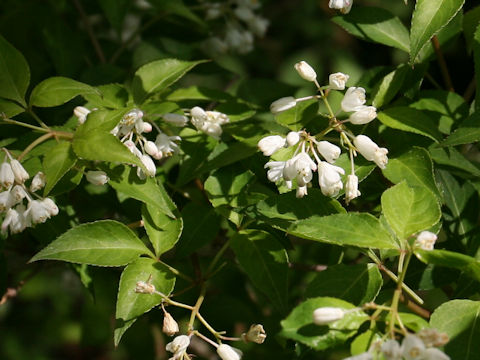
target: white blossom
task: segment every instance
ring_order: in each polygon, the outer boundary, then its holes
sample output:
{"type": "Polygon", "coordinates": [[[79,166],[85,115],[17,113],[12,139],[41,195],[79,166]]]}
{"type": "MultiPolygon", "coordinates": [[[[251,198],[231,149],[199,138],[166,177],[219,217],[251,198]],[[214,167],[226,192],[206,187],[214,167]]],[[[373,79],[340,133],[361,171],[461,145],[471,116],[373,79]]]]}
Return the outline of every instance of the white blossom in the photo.
{"type": "Polygon", "coordinates": [[[33,192],[37,191],[44,187],[46,183],[46,177],[44,173],[42,172],[38,172],[34,177],[30,185],[30,191],[33,192]]]}
{"type": "Polygon", "coordinates": [[[174,153],[179,151],[179,147],[178,146],[174,141],[179,141],[182,139],[178,136],[169,136],[163,133],[161,133],[157,135],[155,142],[159,152],[161,152],[164,157],[169,156],[170,156],[174,153]]]}
{"type": "Polygon", "coordinates": [[[376,118],[377,116],[376,108],[372,106],[362,106],[356,111],[350,115],[349,120],[351,123],[357,125],[366,124],[370,122],[376,118]]]}
{"type": "Polygon", "coordinates": [[[366,352],[353,356],[343,359],[344,360],[371,360],[373,359],[373,355],[369,352],[366,352]]]}
{"type": "Polygon", "coordinates": [[[300,136],[299,132],[293,131],[292,131],[288,133],[286,138],[286,142],[288,146],[293,146],[297,144],[300,140],[300,136]]]}
{"type": "Polygon", "coordinates": [[[122,122],[126,125],[134,125],[137,121],[142,119],[144,114],[143,113],[141,110],[137,109],[133,109],[123,116],[122,122]]]}
{"type": "Polygon", "coordinates": [[[15,177],[11,166],[8,162],[4,161],[0,166],[0,186],[2,186],[6,188],[8,188],[14,183],[15,179],[15,177]]]}
{"type": "Polygon", "coordinates": [[[303,185],[305,186],[298,186],[296,190],[296,197],[298,198],[302,198],[306,195],[308,195],[308,189],[307,185],[303,185]]]}
{"type": "Polygon", "coordinates": [[[270,106],[270,111],[274,114],[276,114],[287,110],[296,106],[296,100],[295,98],[290,96],[291,97],[284,97],[277,100],[273,102],[270,106]]]}
{"type": "Polygon", "coordinates": [[[59,210],[57,206],[52,199],[51,199],[47,197],[42,200],[42,202],[45,207],[51,216],[55,216],[58,214],[59,210]]]}
{"type": "Polygon", "coordinates": [[[391,339],[386,341],[381,345],[381,351],[385,358],[385,360],[402,360],[402,349],[400,345],[396,340],[391,339]]]}
{"type": "Polygon", "coordinates": [[[12,206],[20,202],[26,197],[27,197],[27,193],[25,189],[22,185],[15,185],[11,190],[10,192],[13,202],[12,206]]]}
{"type": "Polygon", "coordinates": [[[418,234],[416,239],[414,244],[423,250],[425,250],[429,251],[434,249],[434,245],[437,239],[437,235],[429,231],[422,231],[422,232],[418,234]]]}
{"type": "Polygon", "coordinates": [[[5,234],[9,228],[12,234],[18,233],[23,231],[29,224],[24,216],[25,208],[23,205],[19,205],[16,209],[10,208],[7,212],[1,227],[1,231],[5,234]]]}
{"type": "Polygon", "coordinates": [[[423,359],[423,357],[425,350],[425,346],[422,340],[418,337],[410,334],[405,336],[402,342],[402,346],[403,354],[405,360],[419,360],[423,359]]]}
{"type": "Polygon", "coordinates": [[[143,122],[143,130],[142,132],[146,133],[150,133],[153,129],[152,125],[148,122],[143,122]]]}
{"type": "Polygon", "coordinates": [[[9,209],[14,205],[15,201],[15,200],[10,191],[11,190],[7,190],[0,193],[0,212],[3,212],[9,209]]]}
{"type": "Polygon", "coordinates": [[[173,357],[172,357],[168,360],[178,360],[183,359],[183,357],[190,343],[190,337],[185,335],[180,335],[176,337],[175,336],[174,340],[166,345],[166,350],[172,353],[173,353],[173,357]]]}
{"type": "Polygon", "coordinates": [[[276,182],[283,178],[283,172],[286,162],[284,161],[270,161],[265,164],[264,168],[270,168],[267,172],[267,178],[272,182],[276,182]]]}
{"type": "Polygon", "coordinates": [[[343,318],[345,314],[344,310],[340,308],[334,307],[321,307],[314,310],[313,315],[313,322],[317,325],[325,325],[334,322],[343,318]]]}
{"type": "Polygon", "coordinates": [[[436,348],[429,348],[425,350],[422,360],[450,360],[450,357],[447,355],[442,351],[436,348]]]}
{"type": "Polygon", "coordinates": [[[312,180],[313,176],[312,170],[313,171],[317,170],[317,165],[310,157],[307,153],[303,152],[294,157],[295,163],[296,177],[297,183],[299,187],[303,187],[312,180]]]}
{"type": "Polygon", "coordinates": [[[317,75],[315,71],[308,63],[304,61],[300,61],[300,62],[295,64],[294,66],[300,76],[304,79],[308,81],[312,81],[312,82],[316,80],[317,75]]]}
{"type": "Polygon", "coordinates": [[[341,107],[343,111],[347,112],[351,112],[359,110],[366,102],[365,89],[358,87],[351,87],[347,89],[347,90],[341,102],[341,107]]]}
{"type": "Polygon", "coordinates": [[[345,14],[349,13],[353,4],[353,0],[330,0],[329,2],[329,6],[330,8],[339,10],[343,13],[345,14]]]}
{"type": "Polygon", "coordinates": [[[347,176],[347,180],[345,186],[345,200],[347,204],[352,200],[356,198],[361,195],[360,191],[358,189],[358,177],[352,174],[347,176]]]}
{"type": "Polygon", "coordinates": [[[152,157],[157,160],[161,159],[163,156],[162,152],[160,152],[155,142],[151,141],[147,141],[144,145],[145,152],[152,157]]]}
{"type": "Polygon", "coordinates": [[[226,344],[222,344],[217,347],[217,353],[220,357],[223,360],[241,360],[243,354],[240,350],[230,346],[226,344]]]}
{"type": "Polygon", "coordinates": [[[379,148],[377,144],[373,142],[370,138],[364,135],[357,135],[354,140],[354,144],[356,148],[362,155],[366,160],[370,161],[374,161],[381,169],[385,168],[388,162],[388,156],[387,158],[388,150],[385,148],[379,148]]]}
{"type": "Polygon", "coordinates": [[[85,175],[88,182],[98,186],[106,184],[109,180],[109,178],[105,172],[103,171],[87,171],[85,175]]]}
{"type": "Polygon", "coordinates": [[[188,122],[188,118],[184,115],[171,113],[168,113],[163,115],[163,119],[170,124],[174,125],[175,126],[181,127],[185,126],[188,122]]]}
{"type": "Polygon", "coordinates": [[[327,141],[321,141],[317,143],[317,149],[320,154],[326,161],[330,163],[334,163],[337,160],[341,153],[341,149],[337,146],[327,141]]]}
{"type": "Polygon", "coordinates": [[[318,172],[319,181],[319,185],[321,189],[323,195],[328,196],[336,196],[343,187],[343,185],[340,174],[344,174],[345,173],[343,169],[337,166],[332,165],[326,162],[320,162],[318,172]]]}
{"type": "MultiPolygon", "coordinates": [[[[140,159],[142,163],[145,167],[146,172],[144,173],[148,176],[151,177],[155,176],[156,172],[156,167],[153,161],[150,156],[144,154],[140,156],[140,159]]],[[[144,170],[142,169],[138,168],[141,170],[144,170]]]]}
{"type": "Polygon", "coordinates": [[[204,111],[201,107],[196,106],[190,110],[191,120],[192,124],[199,130],[209,135],[218,140],[222,134],[222,130],[221,125],[229,122],[229,119],[227,115],[220,112],[214,111],[204,111]]]}
{"type": "Polygon", "coordinates": [[[82,106],[78,106],[74,108],[74,115],[78,118],[78,122],[79,124],[83,124],[85,122],[88,115],[91,111],[85,107],[82,106]]]}
{"type": "Polygon", "coordinates": [[[12,159],[10,163],[15,179],[16,182],[21,184],[25,182],[29,178],[29,174],[28,173],[23,167],[18,160],[12,159]]]}
{"type": "Polygon", "coordinates": [[[279,135],[273,135],[262,138],[257,145],[260,150],[261,151],[262,151],[265,156],[270,156],[277,151],[282,148],[286,145],[286,139],[283,137],[279,135]]]}
{"type": "Polygon", "coordinates": [[[143,155],[142,154],[141,151],[137,148],[134,142],[130,140],[128,140],[124,142],[124,144],[133,154],[139,158],[143,155]]]}
{"type": "Polygon", "coordinates": [[[29,202],[27,209],[28,212],[31,217],[32,221],[34,224],[39,223],[44,223],[49,217],[50,219],[50,213],[44,203],[39,200],[33,200],[29,202]]]}
{"type": "Polygon", "coordinates": [[[265,331],[262,325],[260,324],[254,324],[252,325],[251,325],[247,333],[246,334],[242,334],[242,339],[243,339],[248,342],[254,342],[258,344],[263,344],[267,336],[265,331]]]}
{"type": "Polygon", "coordinates": [[[256,16],[254,17],[248,21],[248,25],[251,31],[256,35],[261,38],[264,37],[267,30],[270,22],[266,19],[260,16],[256,16]]]}
{"type": "Polygon", "coordinates": [[[329,75],[329,88],[333,90],[344,90],[347,82],[349,78],[349,75],[338,72],[339,73],[334,73],[329,75]]]}
{"type": "Polygon", "coordinates": [[[207,8],[205,19],[208,20],[213,20],[221,16],[222,14],[221,8],[221,4],[219,3],[210,3],[208,9],[207,8]]]}
{"type": "Polygon", "coordinates": [[[241,31],[233,27],[229,27],[226,32],[225,41],[229,48],[236,51],[241,54],[245,54],[249,52],[253,49],[253,41],[254,41],[252,33],[249,31],[241,31]]]}

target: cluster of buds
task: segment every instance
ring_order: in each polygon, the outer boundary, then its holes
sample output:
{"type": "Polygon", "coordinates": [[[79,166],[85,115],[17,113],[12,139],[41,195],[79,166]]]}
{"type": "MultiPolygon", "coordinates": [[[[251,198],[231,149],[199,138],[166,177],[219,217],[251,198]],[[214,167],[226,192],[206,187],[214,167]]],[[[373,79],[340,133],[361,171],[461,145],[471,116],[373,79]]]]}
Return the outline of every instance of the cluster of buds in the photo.
{"type": "Polygon", "coordinates": [[[43,223],[49,218],[58,214],[58,208],[52,199],[39,197],[35,192],[41,189],[45,186],[45,176],[42,172],[38,172],[31,181],[28,188],[25,183],[30,177],[19,161],[13,158],[7,150],[3,149],[6,154],[5,160],[0,166],[0,191],[0,209],[0,213],[5,213],[5,217],[1,226],[1,230],[4,235],[9,229],[12,234],[21,232],[27,228],[39,223],[43,223]]]}
{"type": "Polygon", "coordinates": [[[417,236],[414,243],[414,246],[420,248],[420,249],[430,251],[434,249],[434,246],[437,239],[437,235],[429,231],[421,231],[417,236]]]}
{"type": "Polygon", "coordinates": [[[404,338],[401,344],[397,341],[393,339],[388,340],[382,343],[377,343],[368,351],[364,353],[344,359],[345,360],[374,360],[374,353],[382,354],[384,359],[389,360],[448,360],[451,358],[437,347],[445,345],[448,341],[448,336],[444,333],[440,333],[433,329],[423,329],[417,334],[407,334],[404,338]]]}
{"type": "Polygon", "coordinates": [[[262,38],[265,34],[269,24],[268,20],[254,12],[261,6],[259,2],[255,0],[233,0],[235,1],[225,2],[205,3],[206,12],[205,17],[206,20],[225,19],[224,31],[224,36],[214,36],[205,41],[204,46],[205,51],[213,56],[225,53],[229,51],[235,52],[241,54],[245,54],[253,50],[254,36],[262,38]]]}
{"type": "Polygon", "coordinates": [[[375,119],[377,115],[375,107],[366,105],[365,89],[358,87],[351,87],[347,89],[341,103],[341,109],[348,117],[344,120],[338,120],[327,100],[325,91],[340,90],[345,90],[349,76],[342,73],[334,73],[329,76],[329,84],[322,87],[318,84],[316,71],[303,60],[295,65],[295,69],[302,78],[315,84],[320,94],[297,99],[290,97],[284,97],[272,103],[270,109],[275,114],[285,111],[296,106],[299,102],[314,99],[322,99],[331,113],[327,116],[329,120],[328,127],[318,135],[312,136],[305,130],[289,132],[285,137],[278,135],[273,135],[262,138],[257,145],[265,156],[270,156],[283,148],[296,146],[293,156],[285,161],[271,161],[266,163],[268,179],[273,182],[283,180],[288,188],[292,188],[292,181],[296,179],[297,187],[297,197],[305,196],[314,171],[318,171],[318,180],[322,193],[327,196],[337,196],[344,186],[341,175],[345,175],[345,170],[340,167],[333,165],[342,152],[340,147],[322,139],[324,135],[335,129],[340,135],[340,144],[349,151],[351,167],[351,172],[347,177],[345,184],[345,199],[347,203],[361,194],[358,188],[358,178],[355,174],[354,163],[354,158],[359,152],[366,160],[375,162],[382,170],[386,167],[388,160],[387,156],[388,150],[380,147],[368,137],[364,135],[355,135],[346,127],[347,123],[358,125],[366,124],[375,119]]]}
{"type": "Polygon", "coordinates": [[[353,0],[329,0],[329,8],[335,9],[339,10],[342,14],[346,14],[350,12],[351,9],[353,4],[353,0]]]}

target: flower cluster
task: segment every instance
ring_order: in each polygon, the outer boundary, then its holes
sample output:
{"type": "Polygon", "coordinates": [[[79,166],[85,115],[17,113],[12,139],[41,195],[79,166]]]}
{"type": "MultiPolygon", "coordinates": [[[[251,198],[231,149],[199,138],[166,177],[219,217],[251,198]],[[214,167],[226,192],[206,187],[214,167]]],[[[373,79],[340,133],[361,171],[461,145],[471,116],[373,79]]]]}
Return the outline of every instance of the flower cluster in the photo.
{"type": "Polygon", "coordinates": [[[329,6],[330,8],[339,10],[341,13],[345,14],[349,13],[351,9],[353,4],[353,0],[329,0],[329,6]]]}
{"type": "Polygon", "coordinates": [[[45,186],[45,176],[42,172],[38,172],[31,181],[28,188],[25,183],[30,177],[19,161],[13,158],[8,151],[4,149],[6,156],[5,160],[0,166],[0,191],[0,209],[0,213],[6,212],[1,228],[2,233],[6,233],[9,228],[11,234],[22,232],[25,228],[30,227],[36,224],[45,222],[49,218],[58,214],[58,208],[52,199],[39,197],[35,192],[41,189],[45,186]]]}
{"type": "Polygon", "coordinates": [[[245,54],[253,50],[254,36],[263,37],[267,30],[269,24],[268,20],[254,12],[261,6],[259,2],[255,0],[236,0],[228,2],[216,2],[214,3],[208,2],[204,4],[206,10],[205,17],[206,20],[226,19],[222,32],[224,36],[213,36],[206,40],[204,44],[205,51],[212,56],[214,56],[225,53],[229,51],[241,54],[245,54]]]}
{"type": "Polygon", "coordinates": [[[366,124],[375,119],[377,115],[375,107],[366,105],[365,89],[358,87],[348,87],[341,102],[341,109],[348,117],[344,120],[339,120],[328,103],[326,91],[339,90],[344,90],[349,76],[342,73],[334,73],[329,76],[329,84],[322,87],[317,83],[317,75],[313,68],[304,61],[294,64],[298,74],[304,79],[315,83],[320,94],[297,99],[293,97],[284,97],[272,103],[270,109],[275,114],[285,111],[296,106],[299,102],[312,99],[323,99],[330,113],[328,117],[329,121],[328,127],[318,135],[312,136],[305,130],[289,132],[286,136],[273,135],[262,138],[258,143],[259,148],[265,156],[270,156],[283,148],[296,147],[291,158],[285,161],[270,161],[266,163],[268,179],[273,182],[283,180],[288,188],[292,188],[294,179],[297,185],[297,197],[304,197],[307,193],[307,189],[313,177],[313,172],[317,171],[319,185],[323,194],[327,196],[337,196],[344,187],[341,175],[345,175],[345,169],[334,165],[341,153],[340,147],[322,139],[324,135],[335,129],[340,135],[340,144],[349,151],[351,166],[351,173],[346,177],[345,186],[345,199],[347,203],[361,194],[358,188],[358,178],[355,174],[353,157],[360,153],[366,160],[375,162],[382,170],[386,167],[388,160],[387,156],[388,150],[380,147],[368,137],[364,135],[355,135],[344,125],[350,123],[356,125],[366,124]]]}

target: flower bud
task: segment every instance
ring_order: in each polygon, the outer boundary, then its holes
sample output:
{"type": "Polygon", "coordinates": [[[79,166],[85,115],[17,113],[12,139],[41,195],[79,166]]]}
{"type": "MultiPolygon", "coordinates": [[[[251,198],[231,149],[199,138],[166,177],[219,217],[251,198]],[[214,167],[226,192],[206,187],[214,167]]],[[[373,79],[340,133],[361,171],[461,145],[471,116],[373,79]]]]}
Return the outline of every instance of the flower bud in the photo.
{"type": "Polygon", "coordinates": [[[170,113],[168,113],[163,115],[163,119],[167,122],[175,126],[181,127],[185,126],[188,122],[188,118],[186,116],[178,114],[170,113]]]}
{"type": "Polygon", "coordinates": [[[304,79],[308,81],[312,81],[312,82],[316,80],[317,75],[315,71],[307,62],[303,61],[300,62],[295,64],[294,66],[300,76],[304,79]]]}
{"type": "Polygon", "coordinates": [[[149,122],[143,122],[143,130],[142,132],[146,133],[150,133],[152,130],[153,129],[152,126],[149,122]]]}
{"type": "Polygon", "coordinates": [[[352,174],[347,176],[347,180],[345,186],[345,200],[347,204],[352,200],[357,197],[361,195],[360,191],[358,189],[358,178],[357,176],[352,174]]]}
{"type": "Polygon", "coordinates": [[[376,108],[372,106],[361,106],[357,111],[350,115],[349,120],[352,124],[360,125],[361,124],[366,124],[370,122],[376,118],[377,117],[376,108]]]}
{"type": "Polygon", "coordinates": [[[273,136],[268,136],[261,139],[258,143],[258,148],[262,151],[265,156],[270,156],[277,151],[285,146],[286,142],[286,139],[278,135],[271,135],[273,136]]]}
{"type": "Polygon", "coordinates": [[[423,359],[423,355],[425,351],[425,346],[422,340],[418,336],[408,334],[404,338],[402,342],[402,346],[403,356],[407,359],[423,359]]]}
{"type": "Polygon", "coordinates": [[[15,180],[18,183],[23,183],[29,178],[29,174],[28,173],[23,167],[18,160],[13,159],[10,163],[11,165],[12,170],[14,174],[15,180]]]}
{"type": "Polygon", "coordinates": [[[220,357],[223,360],[241,360],[243,354],[240,350],[230,346],[226,344],[222,344],[217,347],[217,353],[220,357]]]}
{"type": "Polygon", "coordinates": [[[444,352],[439,349],[435,348],[427,348],[423,354],[422,360],[450,360],[450,357],[444,353],[444,352]]]}
{"type": "Polygon", "coordinates": [[[343,168],[336,166],[330,164],[326,162],[320,162],[318,169],[318,175],[319,185],[321,189],[323,195],[328,196],[336,196],[343,187],[343,185],[340,174],[345,174],[343,168]]]}
{"type": "Polygon", "coordinates": [[[100,186],[105,184],[109,181],[109,177],[107,175],[104,171],[87,171],[86,173],[86,177],[87,181],[94,185],[100,186]]]}
{"type": "Polygon", "coordinates": [[[354,140],[354,144],[356,148],[362,155],[366,160],[370,161],[374,161],[381,169],[385,168],[388,161],[387,155],[389,151],[385,148],[379,148],[377,144],[373,142],[370,138],[364,135],[357,135],[354,140]]]}
{"type": "Polygon", "coordinates": [[[254,342],[258,344],[261,344],[265,341],[266,337],[266,333],[262,325],[260,324],[254,324],[252,325],[251,325],[249,330],[246,334],[242,334],[242,339],[246,342],[254,342]]]}
{"type": "MultiPolygon", "coordinates": [[[[155,158],[157,158],[159,152],[158,149],[157,145],[152,141],[147,141],[144,145],[145,152],[155,158]]],[[[161,155],[160,158],[162,157],[161,155]]]]}
{"type": "Polygon", "coordinates": [[[31,217],[32,221],[34,224],[39,223],[44,223],[49,217],[50,219],[50,214],[47,208],[44,203],[38,200],[32,200],[28,205],[27,211],[31,217]]]}
{"type": "Polygon", "coordinates": [[[85,122],[88,115],[91,111],[85,107],[82,106],[78,106],[74,108],[74,115],[78,118],[78,122],[79,124],[83,124],[85,122]]]}
{"type": "Polygon", "coordinates": [[[429,251],[434,249],[434,245],[437,239],[437,235],[429,231],[422,231],[417,237],[414,244],[423,250],[425,250],[429,251]]]}
{"type": "Polygon", "coordinates": [[[7,191],[0,192],[0,212],[3,212],[11,208],[15,203],[15,199],[11,192],[7,190],[7,191]]]}
{"type": "Polygon", "coordinates": [[[293,97],[283,97],[273,102],[270,106],[270,111],[274,114],[276,114],[287,110],[296,106],[296,99],[293,97]]]}
{"type": "Polygon", "coordinates": [[[27,194],[23,186],[19,185],[15,185],[11,190],[10,192],[13,199],[13,203],[12,206],[22,201],[27,195],[27,194]]]}
{"type": "Polygon", "coordinates": [[[163,323],[163,327],[162,331],[168,336],[172,336],[178,332],[179,332],[179,328],[178,324],[173,317],[169,313],[165,311],[164,316],[163,323]]]}
{"type": "Polygon", "coordinates": [[[346,83],[349,79],[349,75],[344,74],[340,72],[336,73],[334,73],[329,75],[329,88],[333,90],[344,90],[345,88],[346,83]]]}
{"type": "Polygon", "coordinates": [[[171,359],[178,360],[185,358],[183,356],[185,353],[190,343],[190,337],[185,335],[180,335],[176,337],[175,336],[174,340],[166,345],[166,350],[174,354],[173,358],[169,358],[171,359]]]}
{"type": "Polygon", "coordinates": [[[353,4],[353,0],[330,0],[329,3],[329,8],[341,10],[339,11],[343,13],[344,14],[345,14],[349,13],[353,4]]]}
{"type": "Polygon", "coordinates": [[[347,90],[341,102],[341,107],[343,111],[347,112],[351,112],[355,111],[360,110],[363,105],[365,104],[366,100],[365,93],[365,89],[358,87],[351,87],[347,89],[347,90]]]}
{"type": "Polygon", "coordinates": [[[137,281],[136,285],[135,290],[136,293],[151,294],[153,294],[156,290],[154,285],[149,282],[141,281],[137,281]]]}
{"type": "Polygon", "coordinates": [[[129,140],[128,140],[124,142],[124,144],[133,154],[139,158],[143,155],[142,154],[139,149],[138,149],[133,141],[129,140]]]}
{"type": "Polygon", "coordinates": [[[334,163],[337,160],[341,153],[341,149],[337,146],[327,141],[321,141],[317,143],[317,149],[318,151],[326,161],[330,163],[334,163]]]}
{"type": "Polygon", "coordinates": [[[15,178],[11,165],[7,162],[5,160],[0,166],[0,186],[2,186],[6,188],[9,188],[14,182],[15,178]]]}
{"type": "Polygon", "coordinates": [[[288,145],[289,146],[293,146],[297,144],[299,142],[300,138],[299,132],[296,132],[292,131],[287,134],[286,141],[288,145]]]}
{"type": "Polygon", "coordinates": [[[38,172],[34,177],[30,185],[30,191],[33,192],[39,190],[45,186],[46,181],[46,177],[44,173],[42,172],[38,172]]]}
{"type": "Polygon", "coordinates": [[[142,163],[145,167],[145,173],[146,175],[151,177],[155,176],[156,172],[156,167],[152,159],[147,155],[142,155],[140,158],[140,159],[142,163]]]}
{"type": "Polygon", "coordinates": [[[52,199],[51,199],[47,197],[42,200],[42,202],[45,207],[50,215],[51,216],[55,216],[58,214],[59,210],[57,206],[52,199]]]}
{"type": "Polygon", "coordinates": [[[344,310],[340,308],[334,307],[321,307],[314,310],[313,315],[313,322],[317,325],[325,325],[334,322],[343,318],[345,314],[344,310]]]}

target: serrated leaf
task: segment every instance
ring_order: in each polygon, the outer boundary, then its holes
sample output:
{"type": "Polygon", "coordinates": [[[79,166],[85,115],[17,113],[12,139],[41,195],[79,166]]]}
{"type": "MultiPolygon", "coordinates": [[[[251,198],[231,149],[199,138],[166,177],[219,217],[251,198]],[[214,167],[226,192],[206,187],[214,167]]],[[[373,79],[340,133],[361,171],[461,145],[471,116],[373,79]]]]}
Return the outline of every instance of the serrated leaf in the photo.
{"type": "Polygon", "coordinates": [[[60,179],[73,167],[77,159],[73,151],[71,142],[66,141],[57,144],[54,148],[45,155],[43,162],[43,167],[46,178],[46,184],[44,190],[44,196],[47,196],[60,179]]]}
{"type": "Polygon", "coordinates": [[[25,109],[16,103],[12,101],[6,99],[0,98],[0,115],[3,114],[8,118],[11,118],[25,111],[25,109]]]}
{"type": "Polygon", "coordinates": [[[21,53],[0,35],[0,97],[1,97],[15,101],[26,107],[26,103],[24,97],[30,81],[30,71],[29,66],[24,57],[21,53]]]}
{"type": "Polygon", "coordinates": [[[79,95],[95,94],[99,91],[89,85],[64,77],[51,77],[38,84],[33,90],[30,96],[30,106],[45,107],[52,107],[64,104],[75,97],[79,95]]]}
{"type": "Polygon", "coordinates": [[[175,285],[175,278],[166,266],[152,259],[144,258],[139,258],[124,269],[120,278],[116,308],[116,319],[117,323],[114,333],[114,338],[115,346],[117,346],[126,330],[135,322],[138,317],[147,312],[162,302],[162,297],[158,294],[144,294],[135,292],[136,283],[139,281],[146,281],[150,279],[150,283],[154,285],[156,290],[167,296],[172,292],[175,285]]]}
{"type": "Polygon", "coordinates": [[[437,142],[441,141],[442,136],[438,130],[438,125],[427,115],[423,112],[409,107],[395,107],[389,108],[379,113],[378,114],[378,118],[381,122],[389,127],[400,130],[419,134],[427,137],[437,142]]]}
{"type": "Polygon", "coordinates": [[[308,100],[300,102],[294,107],[288,110],[282,112],[275,116],[276,121],[280,124],[287,127],[293,131],[298,131],[303,128],[317,115],[318,109],[318,100],[308,100]]]}
{"type": "Polygon", "coordinates": [[[348,310],[355,308],[352,304],[339,299],[328,297],[320,297],[307,300],[296,307],[281,324],[282,328],[280,335],[286,338],[298,341],[317,350],[322,350],[334,347],[344,343],[351,337],[355,335],[362,324],[369,319],[364,312],[360,310],[347,313],[343,319],[334,322],[330,324],[321,326],[313,324],[313,311],[318,308],[323,307],[336,307],[348,310]]]}
{"type": "Polygon", "coordinates": [[[407,78],[408,73],[411,71],[407,65],[401,65],[396,69],[385,76],[377,86],[374,91],[372,105],[379,108],[388,103],[394,98],[402,87],[404,82],[407,78]]]}
{"type": "Polygon", "coordinates": [[[407,29],[403,24],[400,19],[388,11],[380,8],[361,6],[354,6],[349,14],[342,16],[335,16],[332,20],[353,35],[361,39],[394,47],[407,52],[409,51],[409,34],[407,29]]]}
{"type": "Polygon", "coordinates": [[[464,171],[471,174],[475,176],[480,176],[480,169],[471,162],[461,153],[454,147],[439,147],[431,146],[429,149],[433,161],[438,164],[443,165],[464,171]]]}
{"type": "Polygon", "coordinates": [[[323,296],[336,297],[359,306],[374,300],[380,290],[383,283],[382,277],[377,265],[373,264],[358,264],[350,265],[338,264],[340,265],[329,266],[326,270],[319,272],[313,280],[308,284],[305,295],[308,298],[323,296]],[[342,286],[337,285],[342,284],[342,286]]]}
{"type": "Polygon", "coordinates": [[[452,359],[475,360],[478,358],[478,340],[480,336],[480,302],[468,300],[453,300],[439,306],[433,313],[430,320],[430,325],[437,330],[441,332],[446,332],[449,338],[449,342],[445,346],[445,351],[452,359]]]}
{"type": "Polygon", "coordinates": [[[473,40],[476,28],[480,23],[480,6],[477,6],[472,9],[464,14],[463,21],[463,30],[468,52],[472,51],[473,40]]]}
{"type": "Polygon", "coordinates": [[[155,92],[160,92],[177,81],[186,73],[199,64],[206,61],[185,61],[174,59],[162,59],[150,63],[143,66],[136,71],[132,84],[132,89],[135,102],[140,105],[145,101],[148,96],[155,92]]]}
{"type": "Polygon", "coordinates": [[[472,143],[480,141],[480,112],[476,111],[465,120],[456,130],[441,143],[442,146],[453,146],[472,143]]]}
{"type": "Polygon", "coordinates": [[[450,22],[450,21],[463,6],[464,0],[417,0],[414,12],[413,11],[410,38],[410,64],[413,65],[420,51],[431,38],[450,22]]]}
{"type": "Polygon", "coordinates": [[[120,223],[112,220],[105,220],[79,225],[69,230],[63,234],[34,256],[29,262],[41,260],[56,260],[101,266],[120,266],[125,265],[142,255],[153,255],[151,252],[135,234],[132,230],[120,223]]]}
{"type": "Polygon", "coordinates": [[[166,98],[166,100],[174,102],[189,100],[214,101],[234,101],[235,99],[232,95],[218,90],[200,86],[190,86],[190,87],[178,89],[169,94],[166,98]]]}
{"type": "Polygon", "coordinates": [[[441,214],[440,207],[436,198],[429,190],[424,187],[410,187],[406,182],[402,182],[383,192],[381,197],[382,211],[387,221],[400,240],[405,240],[411,235],[417,232],[431,228],[435,224],[440,220],[441,214]]]}
{"type": "Polygon", "coordinates": [[[294,222],[287,230],[287,232],[299,237],[311,240],[345,246],[353,246],[365,248],[388,249],[397,249],[398,245],[387,230],[383,227],[378,219],[367,213],[355,213],[351,212],[346,214],[337,214],[326,216],[315,216],[294,222]]]}
{"type": "Polygon", "coordinates": [[[382,170],[385,177],[392,182],[396,184],[404,180],[412,187],[418,186],[422,186],[428,189],[439,198],[441,197],[435,183],[433,172],[433,165],[429,154],[426,149],[418,147],[413,147],[412,149],[398,157],[390,159],[386,168],[382,170]]]}
{"type": "Polygon", "coordinates": [[[282,313],[288,309],[288,259],[286,251],[276,239],[270,234],[266,232],[257,230],[243,230],[236,234],[231,240],[231,246],[240,264],[254,285],[269,298],[273,305],[282,313]]]}
{"type": "Polygon", "coordinates": [[[98,93],[92,94],[81,94],[89,103],[95,107],[102,108],[120,109],[125,107],[128,101],[129,95],[124,86],[119,84],[109,84],[105,85],[97,86],[98,93]]]}
{"type": "Polygon", "coordinates": [[[169,250],[172,249],[179,239],[183,229],[183,220],[178,213],[178,210],[174,211],[176,218],[168,216],[156,206],[149,204],[145,204],[142,208],[142,219],[144,223],[144,226],[150,241],[153,246],[157,257],[169,250]]]}

